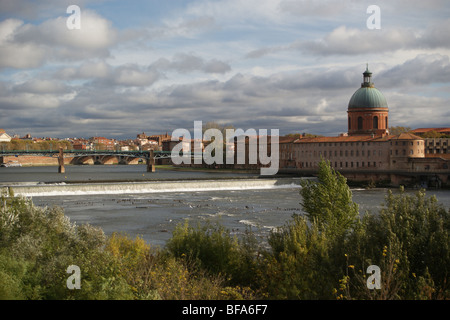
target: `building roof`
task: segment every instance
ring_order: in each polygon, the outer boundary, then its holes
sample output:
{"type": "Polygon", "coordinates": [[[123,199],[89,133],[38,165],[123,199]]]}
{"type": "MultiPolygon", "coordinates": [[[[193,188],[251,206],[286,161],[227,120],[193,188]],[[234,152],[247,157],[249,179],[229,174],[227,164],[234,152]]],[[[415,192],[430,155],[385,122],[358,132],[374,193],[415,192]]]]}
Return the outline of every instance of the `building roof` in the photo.
{"type": "Polygon", "coordinates": [[[439,133],[450,133],[450,127],[444,127],[442,128],[420,128],[412,130],[411,131],[412,133],[421,134],[432,131],[435,131],[439,133]]]}
{"type": "Polygon", "coordinates": [[[418,136],[411,133],[401,133],[401,134],[393,136],[390,136],[389,140],[423,140],[423,138],[418,136]]]}
{"type": "Polygon", "coordinates": [[[347,136],[325,137],[320,137],[302,138],[298,139],[293,143],[312,143],[333,142],[353,142],[374,141],[383,141],[388,140],[387,136],[381,137],[383,136],[377,136],[373,137],[369,135],[356,135],[354,136],[347,136]]]}
{"type": "Polygon", "coordinates": [[[360,135],[345,136],[327,137],[322,137],[302,138],[295,140],[294,143],[315,143],[338,142],[381,142],[393,140],[422,140],[424,139],[414,134],[408,133],[404,133],[397,135],[384,135],[380,136],[360,135]]]}
{"type": "Polygon", "coordinates": [[[357,90],[350,99],[348,107],[349,109],[356,108],[388,108],[387,102],[383,94],[379,90],[374,87],[362,87],[357,90]]]}

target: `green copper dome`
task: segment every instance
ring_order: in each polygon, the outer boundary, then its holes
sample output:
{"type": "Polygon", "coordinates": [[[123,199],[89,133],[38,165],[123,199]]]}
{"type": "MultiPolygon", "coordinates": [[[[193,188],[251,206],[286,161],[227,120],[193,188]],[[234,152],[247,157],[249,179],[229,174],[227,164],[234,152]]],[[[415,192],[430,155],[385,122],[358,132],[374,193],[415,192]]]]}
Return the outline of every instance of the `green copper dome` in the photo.
{"type": "Polygon", "coordinates": [[[355,92],[351,98],[349,103],[348,108],[388,108],[387,102],[383,94],[377,89],[373,87],[362,87],[355,92]]]}
{"type": "Polygon", "coordinates": [[[361,88],[356,91],[351,98],[348,107],[349,109],[354,108],[388,108],[387,102],[383,94],[379,90],[375,88],[373,82],[372,84],[371,79],[372,73],[367,69],[363,74],[364,78],[364,82],[362,83],[361,88]]]}

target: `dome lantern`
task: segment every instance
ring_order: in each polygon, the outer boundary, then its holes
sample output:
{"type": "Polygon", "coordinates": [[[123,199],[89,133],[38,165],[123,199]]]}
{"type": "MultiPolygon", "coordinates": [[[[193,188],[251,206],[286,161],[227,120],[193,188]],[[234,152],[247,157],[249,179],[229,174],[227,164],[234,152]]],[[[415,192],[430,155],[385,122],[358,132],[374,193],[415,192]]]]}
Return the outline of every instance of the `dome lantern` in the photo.
{"type": "Polygon", "coordinates": [[[369,70],[368,67],[368,63],[366,66],[366,70],[363,74],[363,82],[361,86],[362,87],[374,87],[374,85],[371,81],[372,74],[369,70]]]}

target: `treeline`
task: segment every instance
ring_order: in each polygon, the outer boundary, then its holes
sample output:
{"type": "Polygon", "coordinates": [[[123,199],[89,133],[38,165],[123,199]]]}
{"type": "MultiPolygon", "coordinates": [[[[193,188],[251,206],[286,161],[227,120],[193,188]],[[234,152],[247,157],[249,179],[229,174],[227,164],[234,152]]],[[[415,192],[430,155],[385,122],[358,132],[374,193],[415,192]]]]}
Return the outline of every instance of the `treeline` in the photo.
{"type": "Polygon", "coordinates": [[[177,226],[165,248],[153,248],[140,238],[132,239],[120,233],[107,237],[100,228],[71,223],[60,208],[36,208],[30,200],[15,197],[5,189],[1,198],[0,231],[0,299],[203,299],[450,299],[450,240],[450,212],[437,202],[436,197],[427,197],[424,190],[410,196],[402,190],[396,194],[389,192],[379,213],[361,215],[343,176],[333,170],[325,161],[320,164],[319,182],[305,181],[299,199],[306,215],[297,215],[262,240],[251,229],[239,239],[221,225],[209,223],[199,225],[186,222],[177,226]],[[69,276],[66,268],[71,265],[79,266],[81,288],[72,290],[67,287],[69,276]],[[369,289],[373,275],[367,272],[368,266],[378,266],[380,289],[369,289]]]}
{"type": "Polygon", "coordinates": [[[72,144],[68,141],[60,140],[46,140],[37,142],[17,139],[13,139],[9,142],[4,142],[0,143],[0,151],[39,151],[46,150],[44,151],[52,150],[57,151],[61,147],[66,150],[72,150],[73,148],[72,144]]]}

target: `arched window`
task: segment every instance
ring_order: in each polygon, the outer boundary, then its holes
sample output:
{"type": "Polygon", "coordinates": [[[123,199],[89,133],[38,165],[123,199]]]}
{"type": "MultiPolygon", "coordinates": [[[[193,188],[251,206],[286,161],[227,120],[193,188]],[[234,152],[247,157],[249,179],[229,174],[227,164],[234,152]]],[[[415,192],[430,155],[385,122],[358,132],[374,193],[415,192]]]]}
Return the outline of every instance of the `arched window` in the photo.
{"type": "Polygon", "coordinates": [[[357,120],[358,124],[358,130],[362,130],[363,128],[363,119],[362,117],[358,117],[358,122],[357,120]]]}
{"type": "Polygon", "coordinates": [[[378,118],[379,117],[375,116],[373,118],[373,129],[378,129],[378,118]]]}
{"type": "Polygon", "coordinates": [[[348,129],[351,130],[351,117],[348,117],[348,129]]]}
{"type": "Polygon", "coordinates": [[[386,115],[385,120],[385,129],[388,129],[388,118],[386,115]]]}

